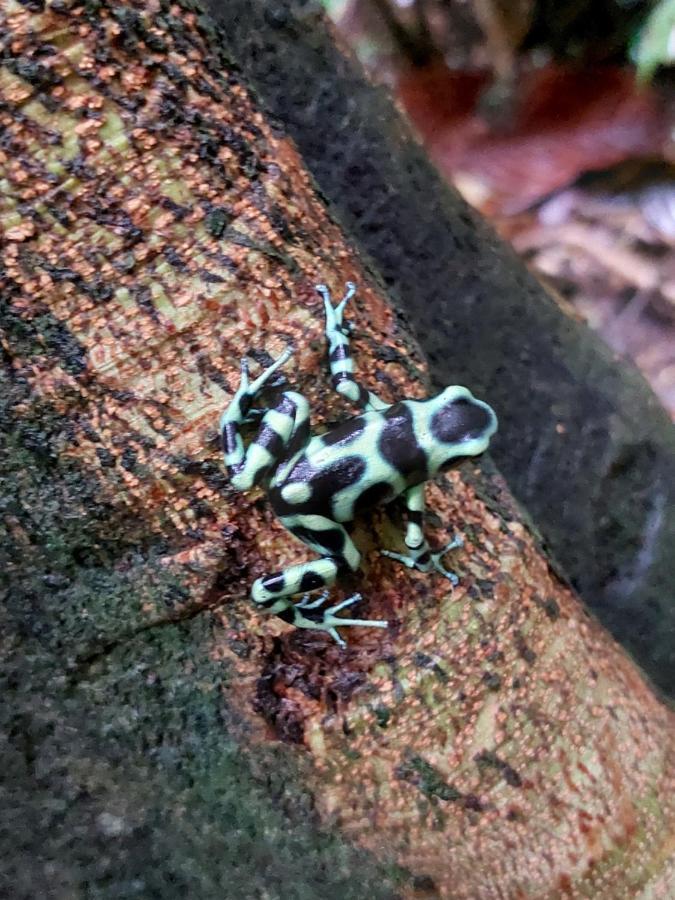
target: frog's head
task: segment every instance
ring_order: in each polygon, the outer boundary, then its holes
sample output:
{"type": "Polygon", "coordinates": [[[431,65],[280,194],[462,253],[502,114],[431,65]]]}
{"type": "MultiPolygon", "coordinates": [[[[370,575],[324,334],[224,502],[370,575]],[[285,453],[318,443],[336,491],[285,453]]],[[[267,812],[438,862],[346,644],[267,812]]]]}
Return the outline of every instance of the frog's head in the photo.
{"type": "Polygon", "coordinates": [[[429,443],[427,450],[431,470],[435,472],[454,464],[458,464],[466,457],[479,455],[487,449],[490,439],[497,429],[497,417],[489,405],[475,398],[468,389],[460,386],[451,386],[429,401],[428,435],[429,443]]]}

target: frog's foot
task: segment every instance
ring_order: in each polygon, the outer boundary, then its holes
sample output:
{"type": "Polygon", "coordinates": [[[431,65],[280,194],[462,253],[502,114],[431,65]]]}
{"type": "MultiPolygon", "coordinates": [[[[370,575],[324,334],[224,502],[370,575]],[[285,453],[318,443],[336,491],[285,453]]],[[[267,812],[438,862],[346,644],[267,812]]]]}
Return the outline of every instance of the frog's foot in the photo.
{"type": "Polygon", "coordinates": [[[430,554],[431,561],[433,568],[449,580],[455,587],[459,582],[459,578],[454,572],[445,568],[441,562],[442,557],[448,552],[463,546],[463,539],[460,535],[456,535],[453,539],[446,544],[440,551],[430,554]]]}
{"type": "Polygon", "coordinates": [[[315,612],[311,617],[306,617],[305,613],[315,610],[325,599],[328,592],[323,592],[318,600],[311,603],[306,602],[308,597],[303,597],[302,601],[293,607],[296,611],[294,625],[304,628],[327,631],[340,647],[346,647],[346,641],[338,634],[337,627],[349,626],[387,628],[389,623],[385,620],[377,620],[355,619],[341,617],[336,614],[343,609],[359,602],[362,598],[361,594],[357,593],[335,605],[324,610],[315,612]]]}
{"type": "Polygon", "coordinates": [[[463,540],[460,536],[456,536],[438,552],[430,552],[425,546],[415,550],[411,549],[409,554],[401,554],[386,550],[379,551],[382,555],[400,562],[409,568],[414,568],[426,573],[433,568],[449,580],[455,587],[460,581],[456,574],[442,565],[441,560],[444,555],[451,550],[462,546],[463,540]]]}
{"type": "Polygon", "coordinates": [[[281,353],[279,357],[258,376],[252,383],[249,378],[249,362],[247,357],[241,358],[240,373],[240,383],[235,396],[236,398],[243,397],[248,397],[252,401],[279,368],[285,364],[293,355],[292,349],[288,347],[281,353]]]}
{"type": "Polygon", "coordinates": [[[271,379],[275,372],[289,360],[293,355],[293,350],[288,346],[273,363],[265,369],[254,381],[249,384],[248,375],[248,360],[245,356],[241,361],[241,381],[240,390],[245,389],[246,393],[252,397],[256,396],[267,382],[271,379]]]}
{"type": "Polygon", "coordinates": [[[220,427],[221,434],[228,423],[239,425],[245,422],[250,422],[259,417],[259,410],[251,408],[256,396],[279,368],[284,365],[293,354],[292,348],[288,348],[253,381],[249,380],[249,363],[247,357],[241,358],[240,375],[240,383],[230,403],[221,416],[220,427]]]}
{"type": "Polygon", "coordinates": [[[352,282],[347,282],[345,286],[346,289],[343,297],[336,307],[332,306],[330,291],[328,287],[324,284],[319,284],[315,286],[316,291],[323,297],[326,317],[326,329],[327,335],[335,331],[339,332],[343,330],[343,315],[346,304],[354,295],[356,291],[356,285],[352,282]]]}

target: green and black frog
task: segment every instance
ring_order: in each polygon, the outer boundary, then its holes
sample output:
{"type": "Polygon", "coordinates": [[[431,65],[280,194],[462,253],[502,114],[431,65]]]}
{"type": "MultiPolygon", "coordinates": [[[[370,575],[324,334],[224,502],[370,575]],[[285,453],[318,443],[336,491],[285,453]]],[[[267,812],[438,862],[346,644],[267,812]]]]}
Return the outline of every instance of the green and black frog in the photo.
{"type": "Polygon", "coordinates": [[[330,589],[342,572],[358,570],[361,557],[345,526],[364,510],[402,498],[407,509],[406,554],[380,551],[386,556],[424,572],[435,570],[456,584],[458,578],[440,564],[445,552],[462,544],[457,536],[437,553],[431,551],[423,533],[424,484],[442,470],[485,451],[498,423],[492,407],[474,397],[466,387],[449,386],[433,398],[386,403],[356,382],[343,313],[346,305],[355,293],[355,286],[349,282],[343,299],[334,308],[326,285],[315,287],[324,300],[328,348],[332,385],[338,393],[365,411],[320,435],[311,435],[309,403],[300,393],[283,389],[273,407],[266,410],[254,409],[255,398],[293,354],[288,349],[254,380],[250,382],[247,358],[242,359],[240,385],[221,418],[220,426],[225,462],[233,487],[244,492],[257,484],[266,486],[271,505],[284,527],[318,554],[320,558],[256,579],[251,594],[255,603],[297,627],[327,631],[342,647],[345,643],[336,629],[343,626],[387,627],[387,621],[346,618],[337,613],[362,599],[357,593],[335,605],[326,605],[330,589]],[[239,428],[249,421],[259,421],[259,431],[246,449],[239,428]]]}

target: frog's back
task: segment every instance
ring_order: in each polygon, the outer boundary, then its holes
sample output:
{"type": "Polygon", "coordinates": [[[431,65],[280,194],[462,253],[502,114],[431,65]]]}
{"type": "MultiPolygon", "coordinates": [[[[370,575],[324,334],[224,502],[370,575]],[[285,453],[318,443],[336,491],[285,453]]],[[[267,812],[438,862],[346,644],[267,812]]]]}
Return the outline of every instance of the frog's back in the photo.
{"type": "Polygon", "coordinates": [[[350,521],[359,512],[390,501],[409,486],[427,478],[426,458],[414,435],[411,411],[404,400],[382,411],[371,411],[350,419],[322,435],[313,437],[302,452],[290,464],[281,467],[270,485],[270,499],[278,517],[296,515],[318,515],[340,522],[350,521]]]}

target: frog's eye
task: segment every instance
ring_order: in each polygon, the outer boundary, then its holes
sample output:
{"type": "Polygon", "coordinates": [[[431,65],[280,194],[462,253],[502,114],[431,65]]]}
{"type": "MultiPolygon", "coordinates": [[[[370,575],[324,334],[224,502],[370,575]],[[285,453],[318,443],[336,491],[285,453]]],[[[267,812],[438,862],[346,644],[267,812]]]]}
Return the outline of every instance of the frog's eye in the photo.
{"type": "Polygon", "coordinates": [[[439,442],[447,444],[456,444],[482,437],[492,427],[493,415],[488,407],[484,404],[467,397],[461,397],[442,406],[433,416],[430,424],[433,437],[439,442]]]}

